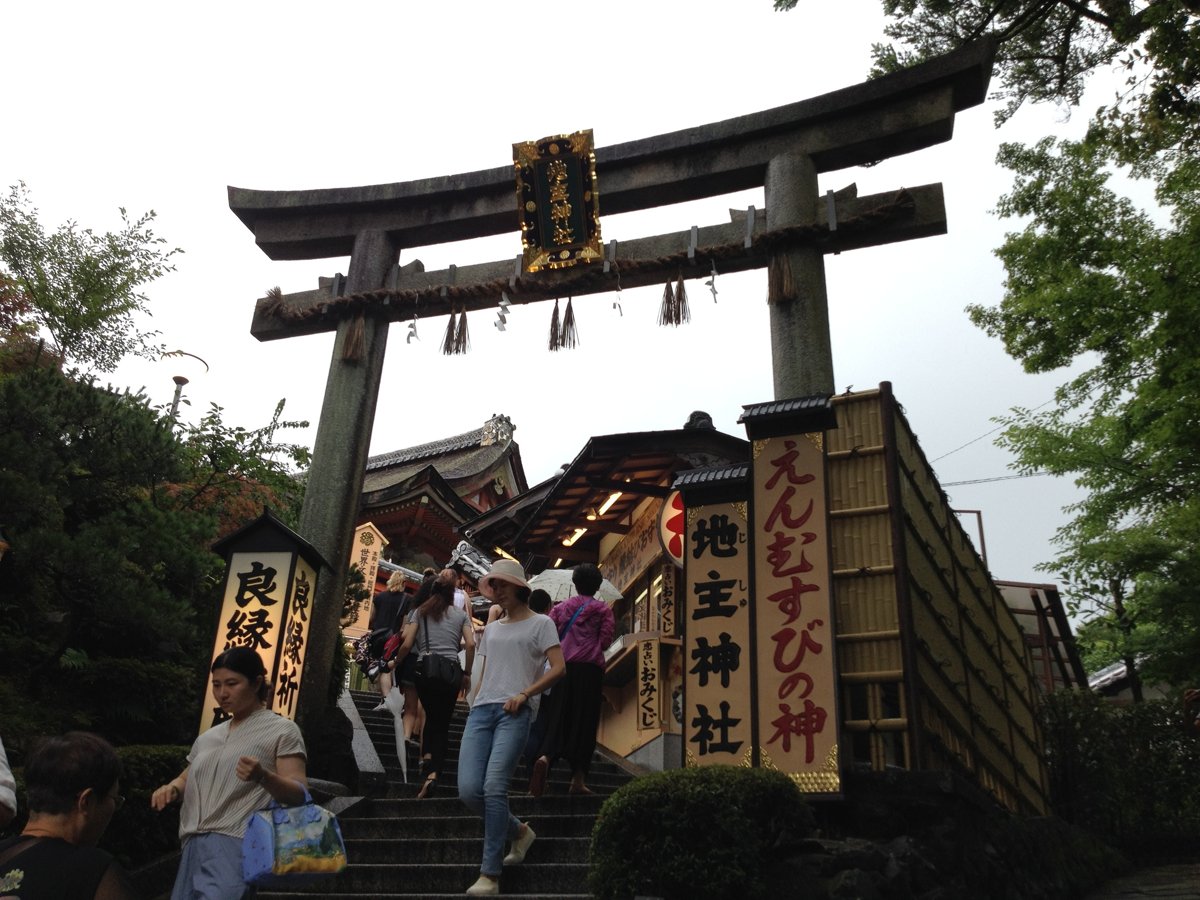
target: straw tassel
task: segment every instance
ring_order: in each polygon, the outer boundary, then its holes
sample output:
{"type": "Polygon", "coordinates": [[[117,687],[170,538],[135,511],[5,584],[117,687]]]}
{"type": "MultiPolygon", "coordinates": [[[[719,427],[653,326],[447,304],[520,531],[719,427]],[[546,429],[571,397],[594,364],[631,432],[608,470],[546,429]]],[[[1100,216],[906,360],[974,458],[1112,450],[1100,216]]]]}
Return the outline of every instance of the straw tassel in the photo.
{"type": "Polygon", "coordinates": [[[457,329],[454,341],[454,354],[465,354],[470,346],[466,311],[464,307],[460,312],[457,329]]]}
{"type": "Polygon", "coordinates": [[[455,339],[455,330],[456,318],[454,312],[451,311],[445,334],[442,343],[442,351],[444,355],[451,355],[454,353],[455,339]]]}
{"type": "Polygon", "coordinates": [[[559,300],[556,298],[552,316],[548,345],[548,349],[553,352],[559,349],[560,332],[559,319],[559,300]]]}
{"type": "Polygon", "coordinates": [[[679,324],[675,321],[675,299],[673,285],[668,281],[665,286],[660,309],[658,324],[662,326],[679,324]]]}
{"type": "Polygon", "coordinates": [[[343,350],[342,360],[346,362],[355,363],[362,361],[364,348],[364,316],[363,311],[359,310],[355,314],[347,330],[343,350]]]}
{"type": "Polygon", "coordinates": [[[572,304],[572,298],[569,298],[565,309],[559,343],[560,348],[574,348],[579,342],[578,332],[572,304]]]}
{"type": "Polygon", "coordinates": [[[798,293],[788,253],[778,253],[771,256],[768,267],[768,304],[784,302],[796,301],[798,293]]]}
{"type": "Polygon", "coordinates": [[[680,273],[675,292],[676,325],[684,323],[690,322],[690,311],[684,278],[680,273]]]}

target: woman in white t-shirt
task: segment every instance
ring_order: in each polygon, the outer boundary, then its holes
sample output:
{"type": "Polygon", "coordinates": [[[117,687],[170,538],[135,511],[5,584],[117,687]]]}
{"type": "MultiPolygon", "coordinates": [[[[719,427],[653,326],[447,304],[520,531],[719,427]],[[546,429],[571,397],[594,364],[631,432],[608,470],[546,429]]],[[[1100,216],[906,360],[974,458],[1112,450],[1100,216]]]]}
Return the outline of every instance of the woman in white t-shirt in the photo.
{"type": "Polygon", "coordinates": [[[460,799],[484,819],[484,844],[480,878],[465,891],[469,895],[498,895],[501,867],[522,862],[535,838],[534,830],[511,814],[508,803],[508,786],[525,745],[532,718],[536,715],[538,696],[562,676],[565,669],[556,628],[548,617],[532,612],[527,605],[531,591],[519,563],[499,559],[479,583],[481,593],[501,606],[505,615],[487,625],[478,653],[483,660],[478,690],[466,724],[460,750],[458,785],[460,799]],[[511,841],[510,853],[503,855],[504,842],[511,841]]]}

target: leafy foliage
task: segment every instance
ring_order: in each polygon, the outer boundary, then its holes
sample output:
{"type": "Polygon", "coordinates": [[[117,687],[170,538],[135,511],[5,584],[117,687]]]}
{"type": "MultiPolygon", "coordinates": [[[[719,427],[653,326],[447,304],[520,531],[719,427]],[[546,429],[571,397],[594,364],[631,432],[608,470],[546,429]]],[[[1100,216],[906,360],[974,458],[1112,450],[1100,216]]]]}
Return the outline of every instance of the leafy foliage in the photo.
{"type": "Polygon", "coordinates": [[[714,766],[648,774],[621,788],[606,800],[593,830],[589,882],[594,896],[609,900],[647,894],[669,900],[764,896],[764,873],[773,850],[807,836],[813,828],[813,815],[797,786],[784,774],[770,770],[714,766]]]}
{"type": "Polygon", "coordinates": [[[1177,170],[1159,193],[1170,215],[1170,225],[1163,228],[1108,186],[1111,148],[1095,141],[1058,142],[1048,138],[1032,147],[1004,144],[999,161],[1017,174],[1014,188],[998,204],[999,215],[1026,221],[997,251],[1008,273],[1004,298],[997,307],[969,306],[968,314],[1030,372],[1048,372],[1080,361],[1090,366],[1057,391],[1055,408],[1045,412],[1015,409],[1001,442],[1017,453],[1020,471],[1072,475],[1088,495],[1071,510],[1075,518],[1058,534],[1059,558],[1046,567],[1061,574],[1074,610],[1101,615],[1114,627],[1104,632],[1130,667],[1144,653],[1152,674],[1180,684],[1200,677],[1200,602],[1188,586],[1200,565],[1196,550],[1200,530],[1200,367],[1190,343],[1200,328],[1200,310],[1193,301],[1200,284],[1200,216],[1193,201],[1200,184],[1193,166],[1177,170]]]}
{"type": "Polygon", "coordinates": [[[373,586],[366,585],[366,579],[364,573],[357,563],[352,563],[348,569],[344,593],[343,607],[340,619],[342,626],[349,625],[356,621],[362,608],[363,603],[373,596],[373,586]]]}
{"type": "Polygon", "coordinates": [[[1167,701],[1152,701],[1119,708],[1087,692],[1062,692],[1045,697],[1042,716],[1053,807],[1058,815],[1086,829],[1135,858],[1191,854],[1200,835],[1200,737],[1186,730],[1178,703],[1167,701]]]}
{"type": "MultiPolygon", "coordinates": [[[[892,42],[874,45],[875,73],[894,71],[947,52],[989,35],[998,41],[996,72],[1000,84],[994,96],[1006,102],[997,122],[1007,121],[1025,102],[1047,102],[1078,106],[1089,75],[1102,66],[1120,65],[1128,77],[1113,106],[1100,110],[1100,118],[1124,135],[1124,145],[1136,156],[1174,145],[1195,146],[1200,135],[1200,5],[1192,0],[1143,0],[1135,3],[1106,0],[881,0],[884,13],[891,19],[883,31],[892,42]]],[[[774,0],[777,11],[798,7],[799,0],[774,0]]]]}
{"type": "MultiPolygon", "coordinates": [[[[1003,145],[998,161],[1017,175],[1014,188],[997,203],[998,215],[1026,223],[997,250],[1006,270],[1005,296],[998,307],[970,306],[967,313],[1031,372],[1048,372],[1081,362],[1091,367],[1060,388],[1051,412],[1014,409],[1001,442],[1017,454],[1020,471],[1072,476],[1088,494],[1071,512],[1075,519],[1057,535],[1058,559],[1045,567],[1066,581],[1068,602],[1096,622],[1083,638],[1100,640],[1094,659],[1124,659],[1139,697],[1138,665],[1145,665],[1149,676],[1178,683],[1200,682],[1200,599],[1190,587],[1200,565],[1195,549],[1200,533],[1200,457],[1200,364],[1191,348],[1200,320],[1195,299],[1200,278],[1200,3],[1190,0],[882,0],[889,43],[874,47],[876,74],[897,69],[989,36],[997,41],[996,96],[1007,102],[996,118],[1002,124],[1025,102],[1079,105],[1090,74],[1109,66],[1125,75],[1114,100],[1094,111],[1085,141],[1003,145]],[[1155,182],[1157,202],[1170,221],[1168,227],[1111,190],[1108,178],[1117,167],[1155,182]]],[[[776,9],[794,8],[797,0],[776,0],[776,9]]]]}
{"type": "Polygon", "coordinates": [[[239,504],[269,498],[298,505],[300,490],[276,456],[305,459],[304,453],[270,439],[282,421],[257,431],[227,428],[216,413],[180,435],[174,420],[149,407],[145,396],[99,387],[92,378],[66,376],[56,368],[32,368],[0,379],[0,519],[13,546],[0,562],[0,730],[18,758],[30,737],[79,727],[100,732],[115,743],[190,742],[198,722],[223,565],[208,548],[241,511],[239,504]]]}
{"type": "Polygon", "coordinates": [[[257,429],[226,425],[222,417],[223,409],[214,403],[198,424],[187,427],[182,437],[182,447],[189,476],[187,483],[168,485],[168,490],[181,507],[218,515],[218,537],[224,536],[260,514],[264,506],[270,506],[275,514],[289,526],[296,526],[305,485],[295,472],[309,464],[311,453],[306,446],[276,440],[280,430],[307,428],[308,422],[282,420],[285,401],[281,400],[276,406],[269,424],[257,429]]]}
{"type": "Polygon", "coordinates": [[[0,313],[0,325],[9,334],[15,325],[39,327],[51,339],[57,356],[100,371],[113,371],[124,356],[131,354],[157,360],[163,349],[152,342],[157,333],[139,331],[135,317],[149,313],[143,287],[175,269],[172,258],[182,250],[165,248],[166,241],[153,232],[153,210],[133,220],[121,208],[122,230],[98,234],[70,220],[49,235],[43,228],[24,182],[12,186],[7,197],[0,198],[0,263],[8,272],[0,272],[0,307],[5,307],[3,291],[18,292],[23,302],[17,320],[8,326],[0,313]]]}

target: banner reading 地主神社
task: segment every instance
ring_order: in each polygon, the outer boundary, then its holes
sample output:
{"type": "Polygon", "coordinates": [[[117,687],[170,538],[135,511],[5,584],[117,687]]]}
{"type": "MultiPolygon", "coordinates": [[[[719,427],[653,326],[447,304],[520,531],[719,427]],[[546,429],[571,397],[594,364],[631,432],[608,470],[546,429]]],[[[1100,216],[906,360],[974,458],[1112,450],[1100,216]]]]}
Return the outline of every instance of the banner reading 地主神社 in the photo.
{"type": "Polygon", "coordinates": [[[693,502],[687,507],[685,554],[685,680],[684,703],[685,762],[689,767],[717,764],[750,766],[752,759],[752,669],[751,623],[747,503],[743,501],[693,502]]]}

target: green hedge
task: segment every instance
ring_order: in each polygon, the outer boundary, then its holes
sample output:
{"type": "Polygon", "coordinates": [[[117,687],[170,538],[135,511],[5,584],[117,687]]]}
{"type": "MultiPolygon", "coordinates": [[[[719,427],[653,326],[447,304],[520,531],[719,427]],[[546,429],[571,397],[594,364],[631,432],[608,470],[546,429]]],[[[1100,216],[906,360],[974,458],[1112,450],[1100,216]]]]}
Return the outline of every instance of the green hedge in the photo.
{"type": "Polygon", "coordinates": [[[1186,729],[1178,701],[1152,701],[1118,707],[1088,692],[1060,692],[1044,699],[1043,716],[1047,763],[1051,780],[1051,804],[1057,815],[1088,830],[1138,860],[1193,856],[1200,845],[1200,737],[1186,729]]]}
{"type": "Polygon", "coordinates": [[[768,770],[715,766],[650,773],[621,788],[605,801],[592,834],[589,882],[593,896],[606,900],[647,895],[669,899],[716,900],[735,896],[750,900],[766,893],[764,874],[776,851],[812,833],[814,817],[801,792],[786,775],[768,770]]]}

